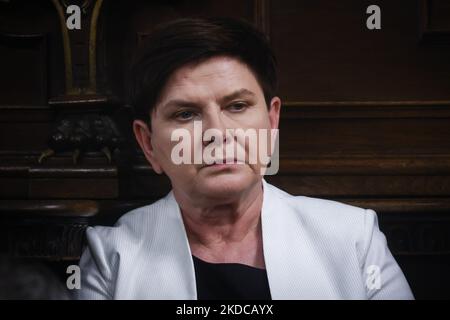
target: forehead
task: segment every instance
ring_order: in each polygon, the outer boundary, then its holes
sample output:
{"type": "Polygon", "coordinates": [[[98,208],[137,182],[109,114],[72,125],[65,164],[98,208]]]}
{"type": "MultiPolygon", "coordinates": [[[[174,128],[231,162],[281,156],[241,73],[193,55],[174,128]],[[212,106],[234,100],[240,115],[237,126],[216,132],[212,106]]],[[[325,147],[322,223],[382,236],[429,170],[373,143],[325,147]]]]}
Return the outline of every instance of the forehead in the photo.
{"type": "Polygon", "coordinates": [[[237,89],[245,88],[257,94],[262,94],[262,90],[253,72],[246,64],[235,58],[226,56],[216,56],[208,59],[199,63],[185,65],[174,72],[169,78],[160,96],[160,105],[170,98],[197,99],[203,96],[209,96],[224,95],[237,89]]]}

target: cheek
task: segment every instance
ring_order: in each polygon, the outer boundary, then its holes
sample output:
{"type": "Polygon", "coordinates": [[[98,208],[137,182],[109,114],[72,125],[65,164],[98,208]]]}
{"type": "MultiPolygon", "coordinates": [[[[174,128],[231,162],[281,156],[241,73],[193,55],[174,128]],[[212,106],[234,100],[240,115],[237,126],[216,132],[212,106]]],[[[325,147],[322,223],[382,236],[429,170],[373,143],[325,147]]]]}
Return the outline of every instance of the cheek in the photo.
{"type": "Polygon", "coordinates": [[[265,105],[263,106],[259,106],[258,108],[254,108],[250,114],[246,115],[245,120],[247,128],[263,129],[267,129],[270,128],[270,124],[269,115],[265,105]]]}
{"type": "MultiPolygon", "coordinates": [[[[172,158],[172,151],[177,152],[180,148],[180,146],[190,149],[191,158],[192,158],[196,149],[201,149],[202,144],[201,135],[199,139],[195,137],[195,136],[190,128],[185,128],[189,133],[187,139],[188,142],[184,143],[182,142],[186,138],[182,138],[179,140],[175,139],[173,142],[171,138],[174,129],[170,129],[160,130],[158,134],[154,137],[154,147],[155,153],[154,155],[156,159],[161,165],[165,172],[177,172],[189,170],[187,167],[193,166],[190,164],[175,164],[172,158]],[[190,140],[190,144],[188,143],[190,140]]],[[[177,157],[180,154],[176,153],[177,157]]],[[[192,163],[195,160],[191,159],[192,163]]]]}
{"type": "Polygon", "coordinates": [[[162,133],[160,130],[160,133],[154,135],[153,140],[153,142],[154,154],[157,159],[161,161],[167,161],[167,157],[168,158],[170,159],[171,149],[171,137],[170,133],[162,131],[162,133]]]}

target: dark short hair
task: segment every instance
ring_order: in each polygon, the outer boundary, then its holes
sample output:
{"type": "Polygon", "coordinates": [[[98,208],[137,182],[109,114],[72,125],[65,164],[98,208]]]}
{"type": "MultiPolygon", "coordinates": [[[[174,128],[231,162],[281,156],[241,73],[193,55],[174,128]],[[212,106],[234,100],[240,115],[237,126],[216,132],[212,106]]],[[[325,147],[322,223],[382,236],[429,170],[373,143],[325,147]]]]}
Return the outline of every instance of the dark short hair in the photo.
{"type": "Polygon", "coordinates": [[[133,108],[135,118],[149,121],[151,112],[155,106],[168,79],[178,69],[188,64],[202,62],[211,57],[223,55],[235,58],[247,65],[254,74],[263,92],[268,108],[277,88],[276,60],[265,35],[250,24],[240,20],[228,18],[188,18],[175,20],[159,26],[147,37],[135,56],[130,69],[128,88],[130,102],[133,108]]]}

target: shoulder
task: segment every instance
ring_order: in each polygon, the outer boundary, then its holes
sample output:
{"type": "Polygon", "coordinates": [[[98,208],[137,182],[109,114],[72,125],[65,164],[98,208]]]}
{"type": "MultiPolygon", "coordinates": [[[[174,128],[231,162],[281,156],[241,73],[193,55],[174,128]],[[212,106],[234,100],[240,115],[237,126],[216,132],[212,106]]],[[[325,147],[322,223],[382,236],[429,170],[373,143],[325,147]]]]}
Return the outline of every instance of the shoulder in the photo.
{"type": "Polygon", "coordinates": [[[298,196],[292,195],[270,184],[265,184],[269,187],[270,197],[274,198],[303,219],[320,222],[321,221],[328,224],[335,223],[348,225],[348,223],[361,223],[370,216],[374,214],[373,210],[363,208],[337,201],[305,196],[298,196]]]}
{"type": "Polygon", "coordinates": [[[377,216],[374,210],[362,208],[337,201],[323,199],[304,196],[294,196],[270,184],[264,184],[269,187],[270,201],[277,203],[273,210],[282,213],[285,218],[285,223],[291,225],[293,232],[301,232],[307,234],[316,241],[327,243],[332,243],[359,247],[363,251],[367,246],[374,229],[378,228],[377,216]]]}
{"type": "Polygon", "coordinates": [[[169,195],[149,205],[134,209],[126,213],[116,222],[114,226],[99,226],[89,227],[86,232],[88,243],[91,247],[102,246],[103,248],[97,248],[105,250],[131,249],[137,243],[144,241],[143,235],[151,236],[152,230],[158,228],[162,223],[163,218],[166,216],[169,209],[168,201],[169,195]],[[121,248],[126,246],[129,248],[121,248]]]}
{"type": "Polygon", "coordinates": [[[82,273],[82,285],[83,289],[75,295],[78,299],[110,299],[114,297],[115,285],[119,276],[119,270],[125,267],[125,270],[132,270],[140,249],[144,243],[155,243],[152,239],[155,229],[148,228],[149,226],[158,227],[158,220],[160,216],[165,214],[167,203],[166,197],[150,205],[135,209],[123,215],[113,227],[100,226],[90,227],[86,230],[86,236],[87,246],[83,253],[79,263],[82,273]]]}
{"type": "Polygon", "coordinates": [[[270,211],[272,211],[270,222],[280,224],[277,229],[283,228],[284,232],[290,234],[289,239],[300,239],[317,253],[331,264],[335,265],[336,261],[347,261],[342,267],[344,271],[352,260],[352,268],[362,268],[365,263],[369,251],[387,252],[386,241],[378,226],[377,216],[374,210],[362,208],[336,201],[304,196],[295,196],[270,185],[270,200],[276,204],[270,211]]]}

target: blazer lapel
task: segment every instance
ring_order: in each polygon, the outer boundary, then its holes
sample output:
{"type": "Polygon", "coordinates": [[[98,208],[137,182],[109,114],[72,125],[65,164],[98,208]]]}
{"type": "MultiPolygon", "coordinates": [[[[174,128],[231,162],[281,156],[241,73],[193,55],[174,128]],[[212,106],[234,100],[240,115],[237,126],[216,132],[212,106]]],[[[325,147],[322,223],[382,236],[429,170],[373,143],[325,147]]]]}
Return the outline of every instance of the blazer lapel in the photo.
{"type": "Polygon", "coordinates": [[[313,250],[315,246],[313,239],[305,231],[304,224],[298,210],[292,210],[292,204],[282,202],[290,199],[283,199],[280,191],[263,180],[264,196],[262,211],[262,228],[264,257],[272,299],[332,299],[336,294],[330,285],[329,272],[325,269],[317,250],[313,250]]]}
{"type": "Polygon", "coordinates": [[[165,288],[169,287],[172,292],[163,293],[166,300],[166,296],[177,297],[173,299],[188,300],[193,300],[197,299],[197,295],[195,273],[194,265],[187,235],[178,203],[176,201],[172,190],[167,196],[167,214],[165,218],[170,220],[166,225],[171,227],[171,230],[165,230],[163,235],[167,241],[166,244],[172,244],[171,253],[171,258],[166,260],[176,264],[176,269],[180,271],[176,278],[164,279],[164,281],[175,281],[165,288]]]}

